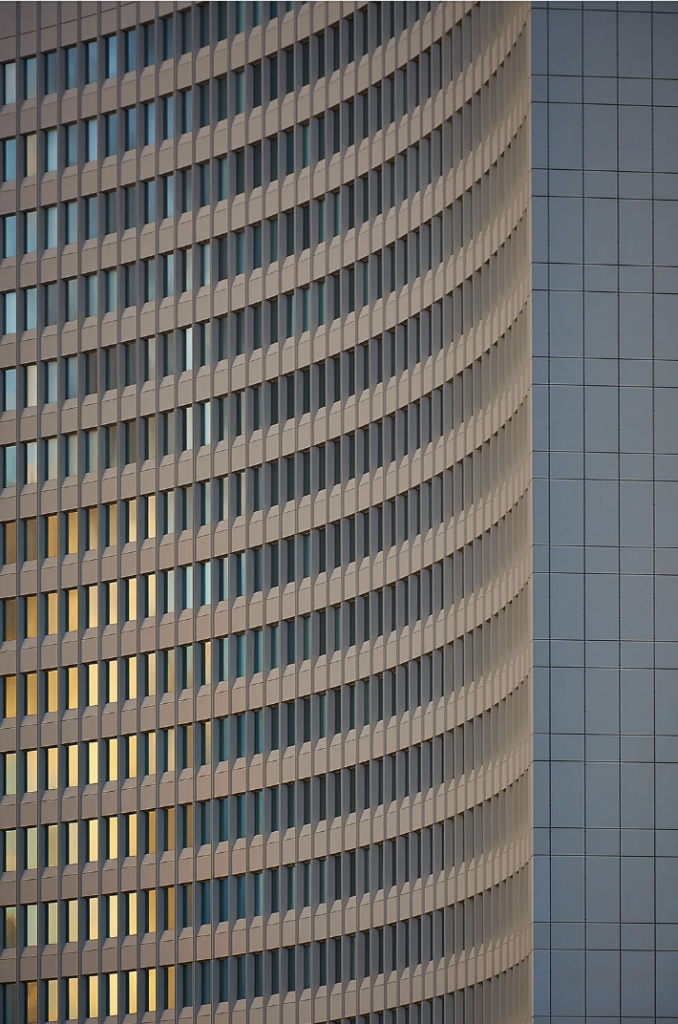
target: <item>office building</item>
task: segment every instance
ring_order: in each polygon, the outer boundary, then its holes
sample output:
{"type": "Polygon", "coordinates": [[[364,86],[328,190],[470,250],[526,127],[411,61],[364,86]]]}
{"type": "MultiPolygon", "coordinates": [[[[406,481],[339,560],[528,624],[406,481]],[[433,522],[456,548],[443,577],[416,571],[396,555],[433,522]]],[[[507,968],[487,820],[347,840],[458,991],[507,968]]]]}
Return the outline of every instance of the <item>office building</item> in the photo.
{"type": "Polygon", "coordinates": [[[142,3],[5,3],[0,38],[1,396],[0,1013],[5,1021],[247,1021],[355,1024],[538,1024],[678,1019],[675,698],[676,421],[672,394],[678,285],[678,11],[673,4],[383,3],[142,3]]]}

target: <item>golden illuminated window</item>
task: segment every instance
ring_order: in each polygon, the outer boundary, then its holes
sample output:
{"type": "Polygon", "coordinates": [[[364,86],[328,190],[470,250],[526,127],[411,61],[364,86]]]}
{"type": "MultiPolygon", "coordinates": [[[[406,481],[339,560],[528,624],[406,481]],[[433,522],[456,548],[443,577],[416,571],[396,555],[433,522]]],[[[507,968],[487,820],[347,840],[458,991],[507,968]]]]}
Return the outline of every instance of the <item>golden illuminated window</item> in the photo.
{"type": "Polygon", "coordinates": [[[17,756],[16,752],[9,752],[4,755],[4,788],[3,795],[12,795],[16,794],[17,760],[17,756]]]}
{"type": "Polygon", "coordinates": [[[99,912],[98,903],[98,897],[92,897],[87,900],[87,925],[88,939],[95,940],[99,938],[98,917],[99,912]]]}
{"type": "Polygon", "coordinates": [[[78,696],[78,670],[77,666],[70,666],[67,671],[67,709],[77,709],[79,705],[78,696]]]}
{"type": "Polygon", "coordinates": [[[50,978],[47,982],[47,1021],[58,1021],[58,980],[55,978],[50,978]]]}
{"type": "Polygon", "coordinates": [[[137,578],[131,578],[126,581],[127,585],[127,602],[126,617],[127,621],[135,621],[137,618],[137,578]]]}
{"type": "Polygon", "coordinates": [[[118,855],[118,820],[117,816],[112,816],[105,819],[107,830],[107,846],[106,855],[108,859],[117,859],[118,855]]]}
{"type": "Polygon", "coordinates": [[[73,865],[78,863],[78,821],[68,822],[66,838],[67,845],[66,854],[66,864],[73,865]]]}
{"type": "Polygon", "coordinates": [[[2,561],[4,565],[11,565],[16,563],[16,522],[8,522],[3,524],[2,537],[2,561]]]}
{"type": "Polygon", "coordinates": [[[132,813],[127,816],[127,856],[136,856],[138,847],[137,843],[138,839],[138,834],[137,813],[132,813]]]}
{"type": "Polygon", "coordinates": [[[86,551],[97,550],[98,546],[98,509],[94,507],[86,510],[86,551]]]}
{"type": "Polygon", "coordinates": [[[86,588],[87,596],[87,628],[96,628],[98,625],[98,589],[97,584],[92,584],[86,588]]]}
{"type": "MultiPolygon", "coordinates": [[[[26,982],[26,1024],[38,1024],[38,982],[26,982]]],[[[34,168],[32,173],[35,173],[34,168]]]]}
{"type": "Polygon", "coordinates": [[[3,680],[3,717],[8,718],[16,718],[17,702],[16,696],[17,692],[15,675],[5,676],[3,680]]]}
{"type": "Polygon", "coordinates": [[[67,942],[78,942],[78,900],[66,900],[67,910],[67,942]]]}
{"type": "Polygon", "coordinates": [[[106,584],[106,600],[107,608],[106,625],[116,625],[118,621],[118,585],[117,581],[111,581],[106,584]]]}
{"type": "Polygon", "coordinates": [[[99,975],[90,975],[87,984],[88,1008],[88,1016],[91,1018],[98,1018],[99,1014],[99,1001],[98,997],[99,985],[99,975]]]}
{"type": "MultiPolygon", "coordinates": [[[[104,976],[108,989],[108,1011],[110,1015],[116,1016],[118,1013],[118,975],[111,973],[104,976]]],[[[114,934],[109,937],[117,937],[117,925],[114,934]]],[[[110,897],[110,900],[117,900],[117,897],[110,897]]]]}
{"type": "Polygon", "coordinates": [[[127,932],[131,935],[137,934],[138,926],[137,901],[137,892],[128,893],[127,900],[128,904],[127,925],[127,932]]]}
{"type": "Polygon", "coordinates": [[[78,1017],[78,977],[69,977],[67,991],[67,1012],[69,1021],[77,1021],[78,1017]]]}
{"type": "Polygon", "coordinates": [[[26,829],[26,848],[25,852],[27,869],[33,869],[37,868],[38,854],[38,831],[37,826],[33,826],[26,829]]]}
{"type": "Polygon", "coordinates": [[[137,778],[137,736],[133,734],[127,737],[127,778],[137,778]]]}
{"type": "MultiPolygon", "coordinates": [[[[133,1014],[137,1012],[137,1007],[138,1003],[137,998],[137,973],[136,969],[131,971],[127,972],[127,986],[128,1012],[133,1014]]],[[[135,932],[131,932],[131,934],[135,934],[135,932]]]]}
{"type": "Polygon", "coordinates": [[[58,533],[58,525],[57,514],[45,516],[45,530],[46,552],[46,557],[57,557],[58,533]]]}
{"type": "Polygon", "coordinates": [[[87,743],[87,759],[88,771],[87,782],[90,784],[96,784],[98,781],[98,744],[96,740],[87,743]]]}
{"type": "Polygon", "coordinates": [[[66,746],[67,758],[67,780],[66,785],[70,787],[78,785],[78,744],[71,744],[66,746]]]}
{"type": "Polygon", "coordinates": [[[47,944],[56,944],[58,941],[58,903],[55,901],[46,903],[47,913],[46,911],[47,925],[47,934],[46,938],[47,944]]]}
{"type": "Polygon", "coordinates": [[[37,595],[30,595],[25,598],[26,630],[26,638],[37,637],[37,595]]]}
{"type": "Polygon", "coordinates": [[[118,741],[116,737],[107,739],[107,781],[117,781],[118,777],[118,741]]]}
{"type": "Polygon", "coordinates": [[[46,615],[47,619],[46,626],[46,635],[55,635],[58,631],[58,596],[56,592],[46,594],[46,615]]]}
{"type": "Polygon", "coordinates": [[[156,1007],[157,977],[155,968],[152,968],[147,971],[147,988],[148,1010],[155,1013],[156,1007]]]}
{"type": "Polygon", "coordinates": [[[16,871],[16,829],[4,831],[5,851],[5,860],[4,867],[6,871],[16,871]]]}
{"type": "Polygon", "coordinates": [[[152,652],[147,655],[146,660],[146,692],[148,696],[156,694],[156,672],[157,662],[156,653],[152,652]]]}
{"type": "Polygon", "coordinates": [[[2,622],[0,623],[3,633],[2,639],[5,641],[16,641],[17,613],[17,606],[15,597],[2,600],[1,604],[2,622]]]}
{"type": "Polygon", "coordinates": [[[104,663],[106,686],[106,691],[107,703],[116,703],[118,700],[118,664],[117,660],[112,660],[104,663]]]}
{"type": "Polygon", "coordinates": [[[67,631],[72,632],[78,630],[78,592],[77,588],[71,588],[66,591],[67,603],[67,631]]]}
{"type": "Polygon", "coordinates": [[[175,966],[171,966],[167,968],[167,1007],[173,1009],[175,1006],[175,966]]]}
{"type": "Polygon", "coordinates": [[[113,938],[117,937],[118,933],[118,899],[117,895],[112,895],[104,898],[107,900],[107,928],[106,937],[113,938]]]}
{"type": "Polygon", "coordinates": [[[67,513],[67,554],[77,554],[78,550],[78,513],[75,511],[67,513]]]}
{"type": "Polygon", "coordinates": [[[47,706],[46,708],[47,712],[56,712],[58,709],[58,670],[52,669],[45,672],[46,692],[47,706]]]}
{"type": "Polygon", "coordinates": [[[148,933],[154,933],[156,930],[156,918],[157,896],[157,892],[154,888],[147,892],[147,906],[146,929],[148,933]]]}
{"type": "Polygon", "coordinates": [[[87,666],[87,702],[88,706],[97,706],[99,703],[99,687],[98,664],[92,663],[87,666]]]}
{"type": "Polygon", "coordinates": [[[37,673],[26,673],[22,678],[24,683],[25,715],[37,715],[38,711],[38,698],[37,673]]]}
{"type": "Polygon", "coordinates": [[[155,538],[156,534],[156,499],[155,495],[149,495],[146,500],[146,538],[155,538]]]}
{"type": "MultiPolygon", "coordinates": [[[[49,979],[46,984],[47,986],[47,1022],[58,1022],[58,979],[49,979]]],[[[48,904],[49,909],[53,906],[56,908],[56,904],[48,904]]],[[[56,942],[56,937],[51,941],[56,942]]]]}
{"type": "Polygon", "coordinates": [[[58,832],[59,826],[56,824],[46,826],[47,836],[47,866],[58,866],[58,832]]]}
{"type": "Polygon", "coordinates": [[[38,774],[38,767],[37,750],[28,750],[25,752],[26,766],[26,792],[37,792],[38,774]]]}
{"type": "Polygon", "coordinates": [[[24,545],[24,560],[29,561],[37,559],[37,518],[31,518],[23,521],[24,545]]]}
{"type": "Polygon", "coordinates": [[[127,694],[127,699],[135,699],[137,696],[137,687],[138,683],[137,678],[137,656],[132,656],[125,659],[125,669],[127,694]]]}
{"type": "Polygon", "coordinates": [[[87,822],[87,860],[90,862],[97,862],[99,858],[98,845],[98,829],[99,819],[92,819],[87,822]]]}
{"type": "Polygon", "coordinates": [[[137,499],[131,499],[125,502],[126,538],[127,542],[133,543],[137,541],[137,499]]]}
{"type": "Polygon", "coordinates": [[[51,747],[46,749],[47,771],[46,789],[55,791],[58,787],[58,747],[51,747]]]}

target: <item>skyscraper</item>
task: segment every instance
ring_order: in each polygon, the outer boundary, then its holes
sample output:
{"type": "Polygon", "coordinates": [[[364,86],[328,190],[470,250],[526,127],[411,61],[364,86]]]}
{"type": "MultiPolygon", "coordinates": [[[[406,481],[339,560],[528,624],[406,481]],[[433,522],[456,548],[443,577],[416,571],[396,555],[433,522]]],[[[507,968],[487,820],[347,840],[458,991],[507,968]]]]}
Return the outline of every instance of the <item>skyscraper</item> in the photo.
{"type": "Polygon", "coordinates": [[[678,872],[675,510],[678,426],[673,398],[678,302],[678,11],[674,4],[372,3],[4,4],[0,37],[1,548],[0,739],[0,1020],[20,1024],[93,1020],[373,1024],[538,1024],[678,1019],[678,872]]]}

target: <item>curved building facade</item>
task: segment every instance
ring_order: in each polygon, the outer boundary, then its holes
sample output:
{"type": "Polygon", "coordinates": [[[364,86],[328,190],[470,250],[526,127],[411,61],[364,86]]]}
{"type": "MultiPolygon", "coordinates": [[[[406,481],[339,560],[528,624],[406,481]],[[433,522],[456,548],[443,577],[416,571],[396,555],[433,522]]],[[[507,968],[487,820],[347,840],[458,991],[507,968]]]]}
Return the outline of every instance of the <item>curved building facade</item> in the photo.
{"type": "Polygon", "coordinates": [[[532,1018],[531,745],[531,314],[529,5],[522,4],[419,3],[7,4],[3,8],[1,142],[2,442],[2,721],[1,989],[5,1021],[167,1020],[428,1024],[522,1024],[532,1018]]]}

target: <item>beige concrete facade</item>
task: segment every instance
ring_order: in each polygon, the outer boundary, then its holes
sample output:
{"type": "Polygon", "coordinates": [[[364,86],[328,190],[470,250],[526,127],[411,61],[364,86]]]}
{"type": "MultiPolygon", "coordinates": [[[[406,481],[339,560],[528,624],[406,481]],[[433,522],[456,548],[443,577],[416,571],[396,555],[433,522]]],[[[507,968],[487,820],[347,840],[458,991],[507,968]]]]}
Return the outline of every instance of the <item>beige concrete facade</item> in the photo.
{"type": "Polygon", "coordinates": [[[1,216],[2,527],[2,852],[0,984],[6,1020],[171,1020],[519,1024],[531,1017],[531,548],[529,21],[526,4],[6,4],[2,7],[1,216]]]}

